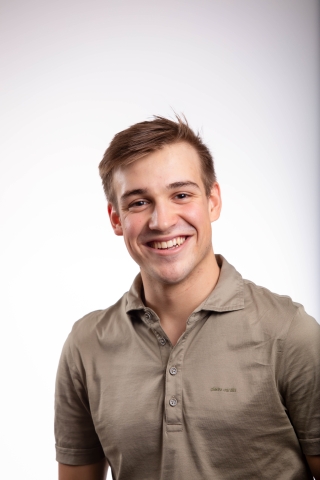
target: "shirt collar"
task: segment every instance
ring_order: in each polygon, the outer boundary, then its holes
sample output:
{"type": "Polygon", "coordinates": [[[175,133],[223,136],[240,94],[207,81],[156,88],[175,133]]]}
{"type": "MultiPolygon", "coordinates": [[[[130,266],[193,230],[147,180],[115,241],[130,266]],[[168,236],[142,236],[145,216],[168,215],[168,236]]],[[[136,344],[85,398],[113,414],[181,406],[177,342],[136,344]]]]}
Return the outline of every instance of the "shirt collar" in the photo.
{"type": "MultiPolygon", "coordinates": [[[[244,308],[244,294],[243,279],[239,272],[221,255],[215,255],[218,264],[220,268],[220,273],[218,281],[215,287],[208,297],[195,309],[195,313],[204,310],[222,312],[239,310],[244,308]]],[[[126,313],[132,310],[137,310],[146,309],[141,296],[143,289],[142,281],[140,272],[136,277],[127,295],[126,313]]]]}

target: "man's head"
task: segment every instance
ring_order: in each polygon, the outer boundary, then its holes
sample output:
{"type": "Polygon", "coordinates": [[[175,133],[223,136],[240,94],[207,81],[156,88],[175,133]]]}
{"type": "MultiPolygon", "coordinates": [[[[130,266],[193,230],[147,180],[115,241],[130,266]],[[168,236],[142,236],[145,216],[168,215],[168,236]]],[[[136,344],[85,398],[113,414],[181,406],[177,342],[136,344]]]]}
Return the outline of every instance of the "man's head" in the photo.
{"type": "Polygon", "coordinates": [[[129,253],[140,267],[143,282],[159,282],[166,285],[180,283],[202,275],[206,282],[212,274],[215,262],[212,246],[211,231],[211,223],[219,218],[221,206],[220,188],[215,179],[212,158],[208,149],[180,118],[177,123],[157,117],[154,121],[138,124],[115,136],[100,165],[100,170],[105,172],[104,182],[108,199],[108,213],[115,235],[123,236],[129,253]]]}
{"type": "Polygon", "coordinates": [[[113,181],[115,171],[161,149],[165,146],[181,142],[185,142],[192,146],[198,154],[200,160],[201,170],[201,175],[207,196],[209,196],[213,184],[216,180],[213,159],[209,150],[200,138],[199,134],[195,134],[189,126],[184,116],[184,121],[176,114],[177,122],[158,116],[154,116],[154,120],[141,122],[134,125],[116,134],[107,149],[99,166],[99,172],[102,179],[103,186],[107,199],[114,207],[118,212],[118,204],[113,181]]]}

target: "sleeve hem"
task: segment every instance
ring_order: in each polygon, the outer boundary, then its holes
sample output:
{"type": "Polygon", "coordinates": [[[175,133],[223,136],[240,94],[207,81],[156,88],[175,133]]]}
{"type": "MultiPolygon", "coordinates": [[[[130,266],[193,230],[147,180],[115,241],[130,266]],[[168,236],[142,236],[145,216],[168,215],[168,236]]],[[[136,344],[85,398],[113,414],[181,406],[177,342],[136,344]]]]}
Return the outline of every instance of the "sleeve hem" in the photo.
{"type": "Polygon", "coordinates": [[[60,447],[56,445],[56,458],[57,462],[68,465],[84,465],[96,463],[103,459],[105,456],[103,451],[101,447],[99,447],[88,449],[74,449],[70,448],[60,447]]]}
{"type": "Polygon", "coordinates": [[[303,452],[306,455],[320,455],[320,439],[308,439],[310,440],[303,439],[299,439],[300,444],[303,452]]]}

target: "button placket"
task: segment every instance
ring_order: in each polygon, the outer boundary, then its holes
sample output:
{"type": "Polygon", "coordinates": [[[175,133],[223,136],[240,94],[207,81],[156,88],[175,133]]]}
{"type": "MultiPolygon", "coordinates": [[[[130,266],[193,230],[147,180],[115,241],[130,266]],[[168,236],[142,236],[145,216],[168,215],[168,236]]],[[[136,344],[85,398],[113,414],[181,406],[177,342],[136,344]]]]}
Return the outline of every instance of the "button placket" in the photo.
{"type": "Polygon", "coordinates": [[[181,431],[182,419],[182,372],[181,368],[185,347],[184,349],[185,342],[181,342],[175,346],[171,352],[166,369],[166,386],[165,403],[166,421],[168,432],[170,429],[170,425],[174,429],[171,431],[181,431]]]}
{"type": "Polygon", "coordinates": [[[187,324],[186,331],[176,345],[172,349],[168,361],[166,371],[166,386],[164,403],[166,430],[168,432],[177,432],[182,431],[183,427],[182,402],[183,402],[183,369],[184,357],[187,347],[193,340],[194,336],[208,316],[207,314],[201,315],[198,311],[190,317],[191,322],[187,324]]]}

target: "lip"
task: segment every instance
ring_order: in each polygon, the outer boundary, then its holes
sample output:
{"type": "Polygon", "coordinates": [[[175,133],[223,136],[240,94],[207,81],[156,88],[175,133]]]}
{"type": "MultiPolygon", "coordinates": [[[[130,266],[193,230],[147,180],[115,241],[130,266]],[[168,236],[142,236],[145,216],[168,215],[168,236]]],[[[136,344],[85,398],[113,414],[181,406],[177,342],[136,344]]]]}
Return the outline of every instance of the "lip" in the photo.
{"type": "Polygon", "coordinates": [[[181,237],[185,237],[186,239],[191,235],[189,234],[176,234],[174,235],[173,235],[165,237],[156,237],[149,239],[147,243],[145,244],[148,244],[152,242],[167,242],[174,239],[174,238],[181,237]]]}
{"type": "Polygon", "coordinates": [[[145,247],[150,251],[155,254],[163,256],[172,255],[179,253],[188,242],[191,237],[190,235],[176,235],[174,236],[168,237],[164,237],[160,239],[157,239],[151,240],[148,243],[155,241],[161,242],[162,241],[168,241],[178,237],[178,236],[183,237],[185,237],[185,239],[184,243],[183,243],[177,247],[172,248],[168,249],[158,249],[151,247],[147,244],[144,244],[144,248],[145,247]]]}

